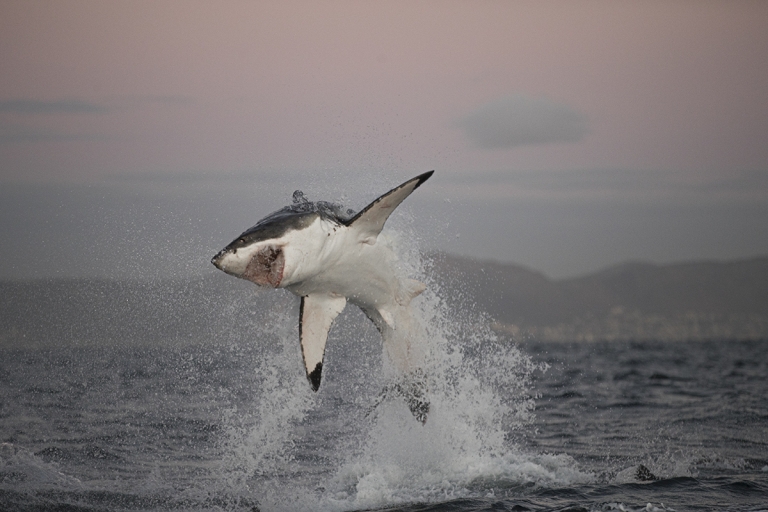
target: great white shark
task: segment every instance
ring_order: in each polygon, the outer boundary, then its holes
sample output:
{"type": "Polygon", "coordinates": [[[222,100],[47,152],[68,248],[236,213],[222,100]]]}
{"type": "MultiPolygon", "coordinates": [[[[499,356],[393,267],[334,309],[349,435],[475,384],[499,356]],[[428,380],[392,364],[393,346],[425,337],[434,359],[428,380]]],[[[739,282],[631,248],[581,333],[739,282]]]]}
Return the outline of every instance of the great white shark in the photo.
{"type": "Polygon", "coordinates": [[[244,232],[213,257],[212,263],[222,271],[264,287],[284,288],[300,297],[299,336],[307,378],[313,390],[318,391],[321,381],[325,349],[328,333],[335,319],[349,302],[359,307],[381,332],[385,351],[403,376],[401,382],[386,389],[404,396],[414,416],[424,424],[430,407],[425,397],[425,380],[421,366],[424,355],[419,342],[419,330],[412,317],[409,305],[412,299],[424,291],[425,284],[402,276],[396,266],[396,257],[390,247],[378,237],[391,213],[417,188],[432,176],[433,170],[405,182],[379,197],[356,214],[336,204],[323,201],[309,202],[299,190],[293,193],[293,204],[268,215],[244,232]]]}

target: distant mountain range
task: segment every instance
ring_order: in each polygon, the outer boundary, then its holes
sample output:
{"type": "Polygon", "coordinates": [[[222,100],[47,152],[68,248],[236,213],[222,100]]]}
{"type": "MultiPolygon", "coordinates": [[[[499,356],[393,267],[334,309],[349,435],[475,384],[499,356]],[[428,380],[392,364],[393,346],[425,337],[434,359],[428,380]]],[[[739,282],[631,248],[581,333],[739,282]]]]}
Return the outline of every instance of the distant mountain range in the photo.
{"type": "Polygon", "coordinates": [[[697,262],[662,265],[643,263],[626,263],[578,278],[551,280],[541,273],[517,265],[473,260],[439,253],[433,257],[436,274],[442,278],[443,296],[468,298],[495,320],[494,329],[522,339],[529,338],[557,341],[641,340],[768,339],[768,257],[728,262],[697,262]]]}
{"type": "MultiPolygon", "coordinates": [[[[442,298],[455,308],[473,308],[488,315],[496,331],[519,340],[534,339],[550,341],[756,339],[768,339],[768,257],[728,262],[703,262],[662,265],[626,263],[580,278],[553,280],[540,273],[517,265],[473,260],[445,254],[433,254],[426,259],[442,298]]],[[[232,331],[231,324],[251,329],[294,302],[286,295],[261,291],[249,283],[216,274],[192,280],[148,282],[87,279],[57,279],[0,283],[0,348],[68,343],[96,343],[107,342],[154,343],[158,340],[205,340],[232,331]]]]}

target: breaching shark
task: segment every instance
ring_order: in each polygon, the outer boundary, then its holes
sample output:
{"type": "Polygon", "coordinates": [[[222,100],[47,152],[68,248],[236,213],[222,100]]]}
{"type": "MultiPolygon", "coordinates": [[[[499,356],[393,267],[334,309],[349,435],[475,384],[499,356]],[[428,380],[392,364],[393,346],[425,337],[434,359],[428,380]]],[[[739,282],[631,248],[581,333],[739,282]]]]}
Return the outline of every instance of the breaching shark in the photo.
{"type": "Polygon", "coordinates": [[[411,300],[425,290],[425,285],[419,281],[401,277],[396,267],[396,258],[389,246],[377,239],[388,217],[413,191],[430,178],[434,170],[409,180],[379,197],[356,214],[337,204],[323,201],[311,202],[298,190],[293,193],[293,203],[265,217],[238,237],[213,257],[212,263],[222,271],[265,287],[284,288],[301,298],[299,321],[299,336],[307,378],[313,390],[318,391],[321,381],[324,354],[329,329],[348,301],[360,308],[381,333],[386,354],[403,375],[401,383],[385,389],[404,396],[413,415],[424,424],[430,407],[425,397],[425,379],[421,366],[424,353],[418,342],[418,328],[412,318],[409,306],[411,300]]]}

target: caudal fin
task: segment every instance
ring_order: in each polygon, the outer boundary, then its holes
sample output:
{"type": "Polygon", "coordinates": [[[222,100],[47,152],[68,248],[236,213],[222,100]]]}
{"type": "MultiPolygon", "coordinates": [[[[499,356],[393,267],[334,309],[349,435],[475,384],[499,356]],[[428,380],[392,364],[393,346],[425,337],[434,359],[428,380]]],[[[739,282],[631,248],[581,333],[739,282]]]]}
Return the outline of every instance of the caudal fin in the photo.
{"type": "Polygon", "coordinates": [[[427,396],[427,385],[425,373],[420,369],[418,369],[409,375],[405,376],[398,382],[385,386],[376,400],[366,413],[366,417],[369,417],[378,407],[383,402],[391,396],[403,398],[414,418],[423,425],[426,423],[430,409],[430,403],[427,396]]]}

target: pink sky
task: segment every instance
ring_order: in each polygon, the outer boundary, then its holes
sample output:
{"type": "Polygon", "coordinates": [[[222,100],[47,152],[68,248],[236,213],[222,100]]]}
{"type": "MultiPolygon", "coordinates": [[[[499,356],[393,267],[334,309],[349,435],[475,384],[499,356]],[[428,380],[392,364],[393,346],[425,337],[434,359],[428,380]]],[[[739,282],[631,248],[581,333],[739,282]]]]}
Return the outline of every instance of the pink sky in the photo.
{"type": "Polygon", "coordinates": [[[725,173],[768,168],[768,9],[766,2],[625,2],[603,1],[523,2],[292,2],[71,1],[39,2],[25,0],[0,3],[0,99],[6,107],[0,114],[0,170],[4,180],[89,180],[124,172],[255,171],[262,169],[436,169],[452,172],[604,168],[665,170],[708,181],[725,173]],[[547,100],[586,117],[586,133],[577,141],[486,149],[478,147],[461,128],[459,121],[485,103],[511,96],[547,100]],[[97,112],[55,112],[55,102],[78,101],[103,108],[97,112]],[[20,100],[46,102],[53,112],[29,112],[6,103],[20,100]]]}
{"type": "MultiPolygon", "coordinates": [[[[159,205],[179,217],[207,223],[206,232],[241,228],[283,204],[295,186],[331,194],[323,199],[368,198],[418,173],[435,168],[437,174],[411,203],[432,219],[434,247],[473,256],[523,263],[555,275],[573,275],[635,257],[660,262],[687,259],[748,257],[768,250],[768,168],[768,1],[413,1],[275,2],[8,0],[0,2],[0,191],[27,190],[30,200],[19,199],[6,219],[0,218],[0,236],[28,237],[31,249],[44,228],[67,244],[67,229],[92,223],[93,208],[121,219],[126,216],[103,205],[106,198],[93,191],[94,207],[78,207],[80,199],[61,199],[71,208],[69,225],[46,224],[27,230],[14,218],[57,218],[47,194],[22,187],[133,186],[155,195],[176,193],[177,204],[167,195],[159,205]],[[192,184],[212,206],[206,212],[178,187],[192,184]],[[319,178],[307,185],[308,172],[319,178]],[[230,213],[215,210],[226,203],[230,213]]],[[[88,260],[72,242],[71,257],[87,273],[88,260]]],[[[8,266],[0,275],[17,275],[18,267],[8,266]]],[[[32,276],[40,264],[24,260],[32,276]]],[[[193,225],[172,228],[180,233],[193,225]]]]}

